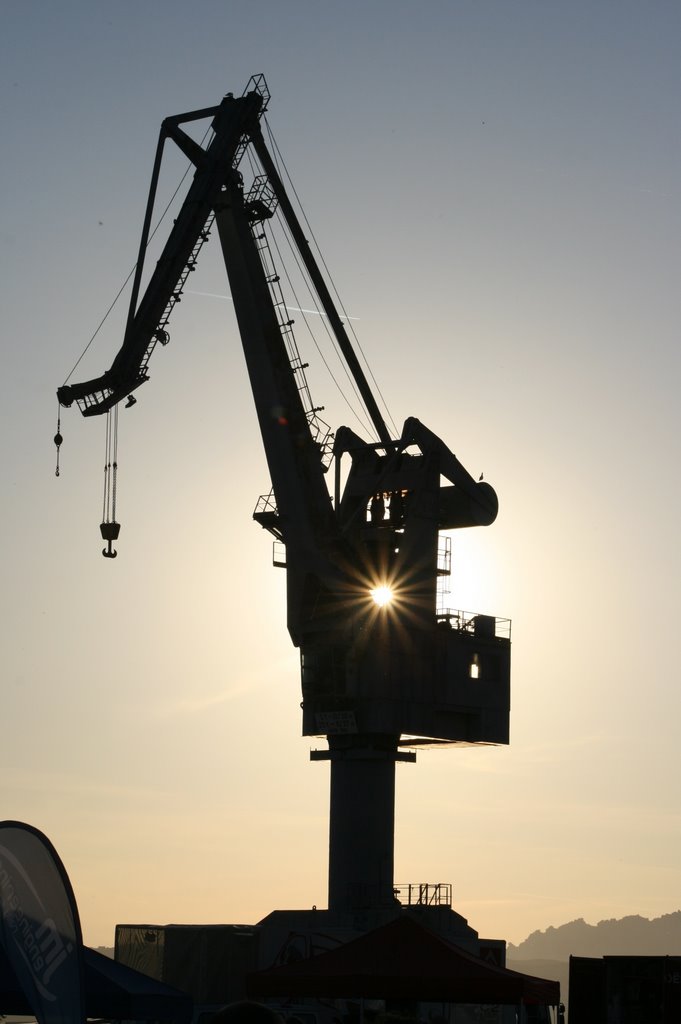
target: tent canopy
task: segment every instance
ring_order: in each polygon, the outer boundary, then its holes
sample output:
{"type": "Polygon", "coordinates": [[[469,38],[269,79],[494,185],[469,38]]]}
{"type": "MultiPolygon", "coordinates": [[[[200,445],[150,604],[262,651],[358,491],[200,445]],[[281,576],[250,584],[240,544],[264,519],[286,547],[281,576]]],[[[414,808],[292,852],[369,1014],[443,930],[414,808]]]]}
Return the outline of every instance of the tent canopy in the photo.
{"type": "Polygon", "coordinates": [[[491,965],[453,945],[406,914],[372,931],[338,947],[310,958],[251,974],[247,979],[248,992],[251,997],[291,996],[354,998],[387,998],[459,1003],[489,1003],[506,1004],[535,1003],[556,1006],[560,1000],[559,983],[533,977],[491,965]]]}
{"type": "MultiPolygon", "coordinates": [[[[183,1024],[191,1020],[194,1002],[190,996],[123,965],[87,947],[83,947],[85,1002],[86,1016],[92,1018],[109,1018],[131,1020],[170,1020],[183,1024]]],[[[3,948],[0,943],[0,1014],[33,1015],[34,1012],[24,994],[3,948]]]]}

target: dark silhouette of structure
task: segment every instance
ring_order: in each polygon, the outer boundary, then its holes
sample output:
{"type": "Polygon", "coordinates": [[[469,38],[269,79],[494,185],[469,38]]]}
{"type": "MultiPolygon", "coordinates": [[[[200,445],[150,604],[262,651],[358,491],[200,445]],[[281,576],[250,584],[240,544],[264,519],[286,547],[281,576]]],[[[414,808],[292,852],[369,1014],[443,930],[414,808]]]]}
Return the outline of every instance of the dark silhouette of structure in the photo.
{"type": "MultiPolygon", "coordinates": [[[[261,119],[270,98],[263,77],[257,76],[241,97],[227,96],[218,105],[165,119],[159,139],[123,344],[108,371],[94,379],[58,389],[61,405],[77,404],[85,417],[111,413],[148,379],[150,359],[158,343],[167,345],[169,316],[214,224],[218,231],[273,488],[258,501],[253,517],[286,551],[276,559],[287,571],[287,625],[301,658],[303,735],[327,737],[328,749],[311,753],[312,760],[329,760],[331,776],[328,904],[328,922],[345,920],[361,931],[396,914],[400,893],[394,882],[394,816],[395,762],[416,760],[415,748],[427,745],[508,743],[511,626],[493,616],[450,611],[438,607],[438,579],[449,572],[449,551],[440,532],[493,523],[499,505],[491,485],[474,479],[442,440],[415,418],[407,419],[398,437],[390,434],[262,133],[261,119]],[[313,404],[269,240],[273,218],[282,218],[377,435],[367,442],[346,426],[331,434],[313,404]],[[170,138],[195,166],[193,181],[142,296],[141,283],[163,148],[170,138]],[[185,125],[211,117],[212,139],[204,149],[187,134],[185,125]],[[246,150],[260,167],[246,182],[246,150]]],[[[478,936],[446,903],[415,898],[413,904],[474,948],[478,936]]],[[[110,557],[116,510],[101,526],[110,557]]],[[[115,444],[112,464],[115,500],[115,444]]]]}
{"type": "Polygon", "coordinates": [[[571,956],[569,979],[569,1017],[571,1024],[657,1024],[676,1024],[681,1018],[681,957],[667,956],[608,956],[597,958],[571,956]]]}

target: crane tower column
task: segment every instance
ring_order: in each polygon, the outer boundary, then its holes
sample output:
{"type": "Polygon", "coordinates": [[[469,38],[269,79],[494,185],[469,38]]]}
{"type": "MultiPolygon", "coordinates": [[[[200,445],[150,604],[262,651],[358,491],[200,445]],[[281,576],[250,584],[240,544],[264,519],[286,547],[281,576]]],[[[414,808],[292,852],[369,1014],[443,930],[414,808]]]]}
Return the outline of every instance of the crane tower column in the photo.
{"type": "Polygon", "coordinates": [[[375,907],[394,903],[394,830],[395,806],[395,761],[415,761],[415,752],[398,751],[398,736],[329,735],[329,751],[311,751],[311,760],[330,760],[330,816],[329,839],[328,906],[332,911],[349,911],[364,907],[375,907]]]}

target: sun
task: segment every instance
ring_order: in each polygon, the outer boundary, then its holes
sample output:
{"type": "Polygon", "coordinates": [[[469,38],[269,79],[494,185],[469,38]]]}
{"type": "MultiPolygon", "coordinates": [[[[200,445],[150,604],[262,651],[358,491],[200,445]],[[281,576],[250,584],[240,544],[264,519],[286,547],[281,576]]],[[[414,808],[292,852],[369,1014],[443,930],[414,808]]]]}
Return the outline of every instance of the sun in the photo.
{"type": "Polygon", "coordinates": [[[370,591],[372,598],[378,607],[383,607],[389,604],[393,598],[393,591],[388,585],[380,585],[370,591]]]}

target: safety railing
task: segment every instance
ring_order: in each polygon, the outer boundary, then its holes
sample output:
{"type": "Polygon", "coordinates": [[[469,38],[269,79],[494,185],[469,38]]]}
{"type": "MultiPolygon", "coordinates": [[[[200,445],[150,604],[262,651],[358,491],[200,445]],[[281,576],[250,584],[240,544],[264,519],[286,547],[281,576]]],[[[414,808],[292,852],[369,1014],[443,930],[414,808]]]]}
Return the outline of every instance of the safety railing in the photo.
{"type": "Polygon", "coordinates": [[[393,891],[395,898],[400,904],[408,906],[443,906],[452,907],[452,885],[448,883],[408,883],[394,886],[393,891]]]}
{"type": "Polygon", "coordinates": [[[459,610],[444,609],[438,610],[437,617],[438,622],[448,625],[455,631],[478,636],[487,636],[510,640],[511,634],[511,620],[507,618],[502,618],[459,610]]]}

